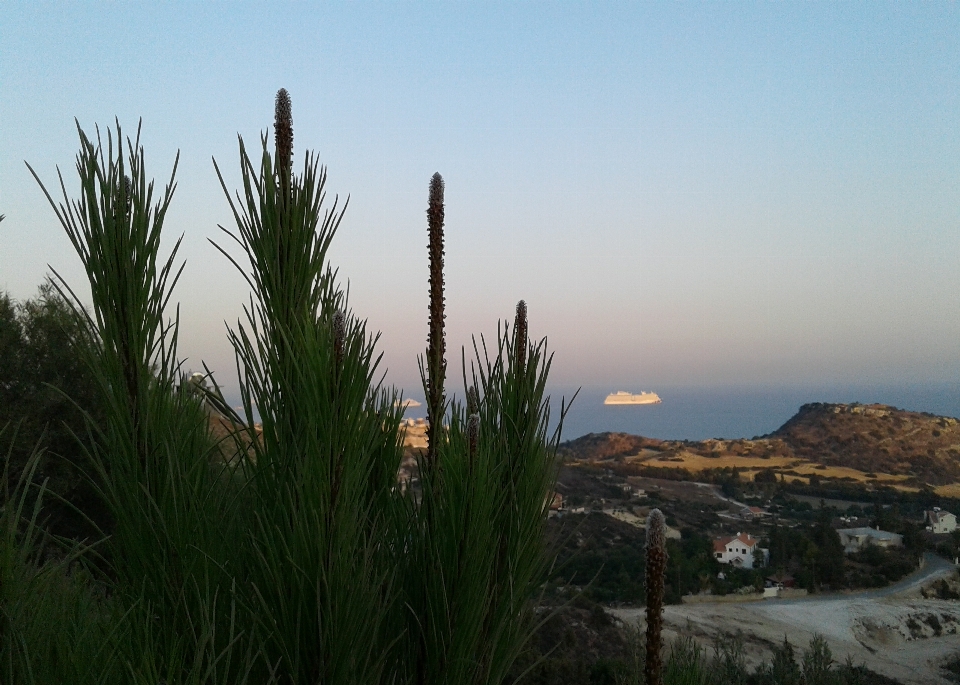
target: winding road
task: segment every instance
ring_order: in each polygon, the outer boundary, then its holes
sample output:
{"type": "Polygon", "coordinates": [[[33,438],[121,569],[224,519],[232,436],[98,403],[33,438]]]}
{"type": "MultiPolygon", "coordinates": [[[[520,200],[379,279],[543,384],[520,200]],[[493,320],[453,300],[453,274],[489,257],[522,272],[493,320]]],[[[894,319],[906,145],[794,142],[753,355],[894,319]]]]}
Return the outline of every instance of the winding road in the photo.
{"type": "MultiPolygon", "coordinates": [[[[933,554],[926,554],[921,568],[888,587],[864,591],[824,594],[788,599],[770,599],[739,602],[707,602],[664,606],[664,634],[667,640],[679,635],[692,637],[708,650],[731,634],[743,636],[746,658],[753,666],[769,658],[770,648],[786,639],[799,648],[806,646],[815,635],[827,638],[835,660],[841,662],[849,658],[906,685],[947,685],[939,666],[947,655],[960,651],[960,604],[955,600],[923,599],[917,590],[922,586],[957,572],[957,566],[933,554]]],[[[644,608],[624,608],[608,610],[627,624],[644,624],[644,608]]]]}
{"type": "Polygon", "coordinates": [[[918,569],[894,584],[883,588],[841,593],[832,593],[809,595],[805,597],[785,599],[766,599],[765,603],[775,604],[802,603],[824,601],[863,599],[877,599],[902,593],[916,589],[925,584],[943,577],[947,577],[956,571],[958,567],[953,563],[935,554],[928,552],[924,554],[922,567],[918,569]]]}

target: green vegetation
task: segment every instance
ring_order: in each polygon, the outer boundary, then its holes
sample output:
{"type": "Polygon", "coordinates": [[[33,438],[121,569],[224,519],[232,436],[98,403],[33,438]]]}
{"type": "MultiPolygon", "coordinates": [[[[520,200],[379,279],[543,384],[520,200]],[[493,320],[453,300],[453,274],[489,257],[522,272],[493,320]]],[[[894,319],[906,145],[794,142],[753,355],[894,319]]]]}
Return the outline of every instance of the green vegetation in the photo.
{"type": "Polygon", "coordinates": [[[51,283],[41,285],[36,298],[17,303],[0,292],[0,404],[0,427],[9,426],[0,448],[9,458],[7,487],[14,486],[35,449],[39,452],[33,482],[38,485],[46,480],[49,494],[45,499],[41,518],[47,522],[46,527],[54,533],[79,539],[96,533],[61,500],[78,504],[102,526],[107,522],[98,507],[96,496],[82,472],[88,469],[79,440],[87,443],[84,412],[99,421],[103,415],[102,404],[91,373],[83,363],[83,348],[89,345],[82,322],[51,283]]]}
{"type": "MultiPolygon", "coordinates": [[[[71,200],[61,177],[62,202],[46,195],[87,271],[93,308],[84,311],[70,286],[58,278],[41,299],[55,309],[58,330],[81,361],[77,388],[93,391],[94,401],[73,397],[80,424],[58,423],[27,407],[0,434],[7,448],[0,546],[0,681],[14,683],[240,684],[245,683],[503,683],[536,627],[531,600],[549,568],[543,533],[555,472],[556,433],[548,435],[549,409],[543,393],[551,362],[543,341],[530,343],[525,303],[492,343],[481,339],[463,373],[467,404],[446,398],[442,298],[442,178],[431,181],[431,333],[422,378],[435,423],[417,484],[396,481],[402,453],[396,392],[378,383],[377,339],[351,311],[326,255],[344,211],[325,202],[325,169],[307,152],[300,174],[293,171],[290,97],[281,89],[276,102],[275,151],[268,150],[266,136],[256,163],[240,140],[242,191],[234,198],[222,181],[236,223],[228,233],[242,255],[220,248],[247,279],[253,293],[243,322],[230,332],[240,374],[243,411],[234,414],[218,391],[187,381],[176,352],[180,321],[167,318],[178,276],[177,247],[163,260],[159,255],[161,236],[175,190],[174,173],[161,193],[147,179],[140,139],[125,140],[120,129],[91,141],[80,128],[79,198],[71,200]],[[64,504],[96,534],[87,542],[51,537],[42,512],[53,476],[40,477],[45,460],[60,464],[53,437],[31,422],[76,434],[75,450],[102,516],[92,516],[86,502],[64,504]],[[210,429],[212,417],[235,428],[219,443],[210,429]],[[39,447],[25,454],[24,445],[40,433],[39,447]]],[[[22,333],[32,311],[2,300],[2,344],[21,351],[37,346],[39,337],[22,333]]],[[[6,381],[0,391],[27,392],[6,381]]]]}
{"type": "Polygon", "coordinates": [[[549,531],[551,544],[558,551],[556,567],[551,575],[550,592],[561,596],[572,589],[582,588],[586,597],[593,601],[606,603],[621,602],[632,604],[642,604],[644,597],[645,557],[644,552],[645,537],[642,530],[609,518],[599,512],[585,515],[567,515],[551,524],[549,531]]]}
{"type": "MultiPolygon", "coordinates": [[[[758,591],[766,585],[770,576],[791,576],[796,587],[814,591],[884,587],[914,571],[923,548],[922,538],[904,535],[905,547],[884,549],[870,546],[860,553],[845,555],[837,533],[831,525],[833,511],[828,507],[813,509],[808,503],[800,502],[799,508],[816,519],[811,523],[787,525],[779,518],[764,528],[760,545],[771,551],[768,566],[746,569],[721,564],[714,558],[712,537],[686,526],[681,529],[681,540],[666,540],[668,558],[665,579],[665,601],[669,604],[680,603],[683,595],[707,592],[716,595],[724,595],[748,589],[758,591]]],[[[588,600],[610,604],[642,605],[644,601],[645,575],[645,536],[641,529],[598,512],[587,514],[568,514],[550,522],[547,535],[557,552],[557,563],[550,577],[548,591],[551,596],[562,597],[581,591],[588,600]]],[[[660,502],[663,511],[684,511],[670,502],[660,502]]],[[[895,531],[904,530],[909,522],[894,526],[895,531]]]]}
{"type": "Polygon", "coordinates": [[[946,538],[938,543],[936,547],[936,552],[947,559],[955,559],[960,556],[960,528],[949,534],[946,538]]]}

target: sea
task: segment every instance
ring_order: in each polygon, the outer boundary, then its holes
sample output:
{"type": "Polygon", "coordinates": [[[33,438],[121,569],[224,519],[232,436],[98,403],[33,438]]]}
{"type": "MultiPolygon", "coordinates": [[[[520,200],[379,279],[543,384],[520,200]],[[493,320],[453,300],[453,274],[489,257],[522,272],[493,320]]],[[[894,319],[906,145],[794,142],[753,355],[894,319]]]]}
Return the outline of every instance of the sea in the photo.
{"type": "MultiPolygon", "coordinates": [[[[564,417],[561,440],[570,440],[590,433],[621,432],[661,439],[694,441],[712,438],[736,439],[757,437],[774,432],[795,414],[803,404],[816,402],[837,403],[887,404],[901,409],[960,418],[960,383],[904,385],[847,385],[796,387],[690,386],[641,388],[658,393],[663,403],[653,405],[609,406],[602,404],[606,395],[617,390],[640,392],[640,388],[615,388],[581,387],[564,417]]],[[[572,397],[577,388],[550,388],[552,428],[556,427],[562,400],[572,397]]]]}
{"type": "MultiPolygon", "coordinates": [[[[923,384],[786,386],[768,387],[746,386],[654,386],[639,388],[547,386],[551,413],[550,431],[557,430],[562,407],[566,407],[561,430],[561,441],[571,440],[590,433],[621,432],[658,439],[698,441],[711,438],[734,439],[759,437],[774,432],[793,416],[803,404],[816,402],[831,403],[887,404],[900,409],[956,418],[960,418],[960,382],[923,384]],[[661,404],[608,406],[602,403],[608,394],[619,390],[656,392],[662,400],[661,404]]],[[[422,391],[404,395],[422,404],[405,410],[405,418],[419,418],[427,415],[422,391]]],[[[460,399],[460,393],[453,391],[452,397],[460,399]]]]}

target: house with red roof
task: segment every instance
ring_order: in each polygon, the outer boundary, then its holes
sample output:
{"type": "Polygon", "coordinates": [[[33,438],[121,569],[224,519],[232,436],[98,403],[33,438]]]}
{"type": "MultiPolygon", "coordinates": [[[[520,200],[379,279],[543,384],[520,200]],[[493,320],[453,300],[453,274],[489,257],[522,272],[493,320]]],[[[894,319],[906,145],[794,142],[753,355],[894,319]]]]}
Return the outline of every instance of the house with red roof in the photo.
{"type": "Polygon", "coordinates": [[[713,542],[714,557],[719,563],[732,565],[739,568],[750,569],[755,568],[755,553],[759,550],[763,560],[762,565],[766,565],[769,559],[769,550],[759,547],[760,540],[747,533],[738,533],[734,536],[716,538],[713,542]]]}
{"type": "Polygon", "coordinates": [[[758,520],[770,516],[770,514],[767,510],[760,507],[752,506],[741,508],[740,515],[744,520],[758,520]]]}

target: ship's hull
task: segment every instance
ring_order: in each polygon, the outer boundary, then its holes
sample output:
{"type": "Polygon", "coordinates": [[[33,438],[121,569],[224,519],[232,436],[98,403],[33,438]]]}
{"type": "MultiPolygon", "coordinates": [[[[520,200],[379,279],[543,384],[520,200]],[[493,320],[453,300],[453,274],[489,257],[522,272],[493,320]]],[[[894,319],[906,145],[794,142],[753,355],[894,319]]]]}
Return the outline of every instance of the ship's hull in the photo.
{"type": "Polygon", "coordinates": [[[607,396],[604,402],[605,405],[641,405],[658,404],[662,401],[656,393],[646,393],[634,394],[621,392],[611,394],[607,396]]]}

